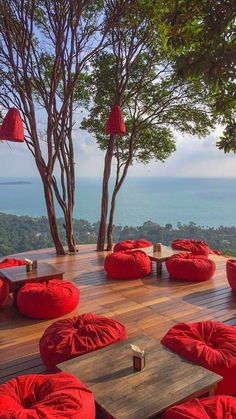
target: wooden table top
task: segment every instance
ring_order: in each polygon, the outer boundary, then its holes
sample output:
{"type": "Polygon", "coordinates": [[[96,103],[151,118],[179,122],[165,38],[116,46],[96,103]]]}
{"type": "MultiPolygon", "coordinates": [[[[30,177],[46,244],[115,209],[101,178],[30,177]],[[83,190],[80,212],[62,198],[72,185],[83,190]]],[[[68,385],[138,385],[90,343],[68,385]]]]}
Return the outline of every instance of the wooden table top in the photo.
{"type": "Polygon", "coordinates": [[[187,361],[165,348],[155,340],[145,336],[141,336],[123,341],[65,362],[58,365],[60,369],[76,375],[94,392],[95,399],[99,406],[115,418],[120,419],[139,419],[150,418],[161,413],[172,405],[182,402],[192,396],[196,397],[202,395],[219,381],[222,377],[203,368],[187,361]],[[132,354],[130,342],[145,350],[146,367],[139,372],[133,372],[132,354]]]}
{"type": "Polygon", "coordinates": [[[15,284],[23,282],[28,282],[37,280],[37,282],[39,282],[48,278],[55,276],[63,276],[63,272],[62,272],[58,270],[53,266],[47,263],[43,263],[39,262],[37,268],[32,270],[32,271],[27,272],[26,269],[26,265],[18,266],[10,268],[7,268],[0,270],[0,276],[5,278],[11,282],[13,284],[15,284]]]}
{"type": "Polygon", "coordinates": [[[153,252],[153,247],[149,247],[140,249],[134,249],[137,250],[141,250],[145,252],[150,258],[153,261],[159,262],[163,262],[173,255],[183,253],[189,253],[191,252],[178,250],[172,249],[172,248],[167,246],[161,245],[161,251],[159,251],[153,252]]]}

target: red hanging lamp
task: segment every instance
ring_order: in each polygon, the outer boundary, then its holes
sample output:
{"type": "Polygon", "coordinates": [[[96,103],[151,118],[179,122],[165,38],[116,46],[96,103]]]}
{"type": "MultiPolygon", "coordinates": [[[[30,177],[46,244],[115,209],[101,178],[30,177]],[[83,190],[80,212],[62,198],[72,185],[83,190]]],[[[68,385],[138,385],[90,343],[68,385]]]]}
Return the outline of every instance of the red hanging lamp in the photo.
{"type": "Polygon", "coordinates": [[[19,110],[15,108],[10,108],[5,117],[0,128],[0,140],[4,140],[16,142],[24,142],[24,130],[22,121],[19,110]]]}
{"type": "Polygon", "coordinates": [[[118,105],[114,105],[111,110],[106,126],[105,132],[108,134],[121,135],[126,133],[126,128],[121,107],[118,105]]]}

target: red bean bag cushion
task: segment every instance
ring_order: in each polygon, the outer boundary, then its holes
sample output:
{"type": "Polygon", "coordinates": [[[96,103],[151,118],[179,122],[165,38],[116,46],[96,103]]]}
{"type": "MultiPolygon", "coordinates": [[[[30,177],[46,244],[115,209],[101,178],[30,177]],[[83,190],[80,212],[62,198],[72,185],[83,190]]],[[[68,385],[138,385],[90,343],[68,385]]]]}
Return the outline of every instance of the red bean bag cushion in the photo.
{"type": "Polygon", "coordinates": [[[162,419],[236,419],[236,398],[229,396],[214,396],[202,399],[193,399],[180,405],[174,406],[169,409],[162,415],[162,419]]]}
{"type": "Polygon", "coordinates": [[[49,280],[51,281],[39,283],[27,283],[20,289],[17,295],[17,306],[21,313],[32,318],[43,319],[51,319],[62,316],[74,310],[77,306],[79,304],[80,292],[76,286],[69,282],[61,280],[49,280]]]}
{"type": "Polygon", "coordinates": [[[63,362],[88,352],[96,350],[116,342],[128,338],[125,326],[121,323],[113,319],[101,316],[98,316],[92,313],[87,313],[79,316],[57,321],[48,327],[45,331],[39,342],[40,354],[45,365],[50,369],[59,363],[63,362]]]}
{"type": "Polygon", "coordinates": [[[8,258],[4,259],[1,263],[0,261],[0,269],[7,268],[15,267],[17,266],[26,265],[27,262],[24,260],[20,260],[13,258],[8,258]]]}
{"type": "Polygon", "coordinates": [[[215,262],[205,256],[188,254],[183,253],[174,255],[167,259],[166,264],[167,269],[171,279],[174,279],[188,281],[197,281],[199,282],[209,280],[213,275],[215,271],[216,267],[215,262]]]}
{"type": "Polygon", "coordinates": [[[229,284],[234,292],[236,292],[236,260],[234,259],[228,259],[226,265],[226,269],[227,277],[229,284]]]}
{"type": "Polygon", "coordinates": [[[217,384],[217,394],[227,394],[232,395],[236,394],[236,382],[235,378],[236,370],[236,327],[226,325],[220,322],[204,321],[202,322],[192,323],[188,324],[184,323],[180,323],[170,329],[162,339],[161,343],[188,360],[204,367],[222,376],[223,380],[217,384]]]}
{"type": "Polygon", "coordinates": [[[9,295],[9,283],[5,280],[1,278],[0,279],[0,308],[4,306],[7,303],[9,295]]]}
{"type": "Polygon", "coordinates": [[[178,240],[174,240],[171,245],[173,249],[192,252],[192,254],[197,255],[203,255],[208,256],[210,252],[210,248],[209,248],[208,244],[203,241],[192,240],[186,239],[180,239],[178,240]]]}
{"type": "Polygon", "coordinates": [[[144,239],[139,239],[141,240],[129,240],[123,241],[118,243],[114,246],[113,251],[116,252],[128,250],[143,248],[152,246],[152,243],[144,239]]]}
{"type": "Polygon", "coordinates": [[[1,419],[51,419],[55,418],[66,419],[95,419],[95,406],[93,394],[78,378],[68,373],[60,372],[60,373],[49,375],[30,375],[20,376],[0,385],[0,415],[1,419]]]}
{"type": "Polygon", "coordinates": [[[146,253],[140,250],[136,251],[129,250],[125,251],[112,253],[105,258],[104,264],[104,268],[107,273],[108,277],[118,279],[137,279],[145,276],[151,273],[151,262],[149,258],[146,253]]]}

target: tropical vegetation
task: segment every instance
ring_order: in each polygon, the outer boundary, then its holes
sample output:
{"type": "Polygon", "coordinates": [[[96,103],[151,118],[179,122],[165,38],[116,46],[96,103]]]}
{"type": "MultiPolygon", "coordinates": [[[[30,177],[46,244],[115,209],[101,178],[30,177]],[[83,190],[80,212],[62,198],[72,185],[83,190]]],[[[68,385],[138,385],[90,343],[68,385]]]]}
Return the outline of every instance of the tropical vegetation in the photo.
{"type": "Polygon", "coordinates": [[[13,106],[20,110],[25,128],[25,141],[33,157],[43,184],[51,239],[58,255],[65,253],[64,244],[72,252],[77,252],[78,230],[73,218],[75,199],[75,170],[74,141],[77,137],[74,130],[76,123],[75,114],[86,107],[89,113],[82,126],[94,135],[99,146],[106,153],[103,180],[103,191],[97,245],[97,250],[103,250],[106,239],[108,249],[112,248],[112,233],[117,238],[113,225],[116,197],[134,160],[146,164],[152,159],[163,161],[175,150],[174,130],[204,136],[217,120],[225,125],[225,132],[218,142],[218,147],[226,152],[236,152],[235,130],[236,102],[235,88],[236,72],[236,44],[235,40],[236,12],[234,0],[139,0],[85,0],[81,1],[57,0],[1,0],[0,5],[0,106],[6,109],[13,106]],[[112,134],[107,142],[103,132],[106,119],[113,104],[123,106],[127,127],[127,136],[118,139],[112,134]],[[116,160],[116,182],[111,198],[108,226],[107,222],[109,203],[108,188],[112,158],[116,160]],[[63,220],[58,220],[55,208],[56,200],[63,213],[63,220]]]}
{"type": "Polygon", "coordinates": [[[235,135],[236,123],[236,14],[235,0],[178,0],[174,2],[172,0],[168,0],[165,4],[167,11],[165,19],[168,42],[168,49],[171,47],[174,52],[176,65],[176,71],[180,78],[191,80],[195,79],[202,80],[210,89],[210,93],[212,100],[212,109],[215,114],[219,116],[220,122],[226,126],[222,136],[217,143],[218,147],[226,152],[236,152],[236,139],[235,135]]]}
{"type": "Polygon", "coordinates": [[[104,167],[100,225],[97,243],[97,250],[103,250],[107,240],[107,250],[112,249],[112,234],[116,199],[126,177],[130,166],[135,162],[146,164],[153,160],[164,162],[175,150],[175,144],[174,139],[176,132],[204,137],[214,125],[215,121],[211,114],[209,89],[200,81],[196,79],[190,80],[180,79],[175,68],[175,56],[170,49],[166,48],[165,39],[165,33],[160,12],[154,21],[145,14],[137,14],[131,9],[115,26],[110,28],[107,36],[109,47],[97,53],[92,62],[88,84],[91,100],[88,104],[89,116],[82,122],[82,127],[93,134],[100,148],[106,152],[104,167]],[[111,135],[110,139],[104,132],[104,126],[112,104],[121,106],[124,112],[127,129],[126,135],[122,136],[111,135]],[[116,179],[110,202],[110,209],[108,214],[109,199],[108,194],[108,185],[111,168],[111,161],[114,156],[115,163],[115,173],[116,179]]]}
{"type": "MultiPolygon", "coordinates": [[[[179,222],[177,226],[173,226],[169,223],[164,226],[160,226],[159,224],[148,221],[141,226],[134,227],[126,226],[114,226],[113,236],[115,242],[128,239],[137,239],[144,238],[154,243],[160,242],[166,245],[170,245],[172,240],[180,238],[188,238],[206,241],[211,248],[219,250],[228,255],[232,255],[236,256],[236,227],[225,227],[221,226],[218,228],[206,227],[202,227],[192,222],[188,224],[183,224],[179,222]]],[[[25,216],[18,216],[0,213],[0,257],[2,257],[20,252],[44,248],[52,247],[53,243],[49,229],[47,217],[43,217],[37,218],[25,216]]],[[[95,223],[91,223],[85,220],[78,220],[74,219],[74,226],[76,238],[80,244],[94,244],[94,250],[96,247],[96,243],[99,226],[99,222],[95,223]]],[[[63,239],[63,243],[66,243],[66,235],[63,218],[57,219],[60,233],[63,239]]]]}

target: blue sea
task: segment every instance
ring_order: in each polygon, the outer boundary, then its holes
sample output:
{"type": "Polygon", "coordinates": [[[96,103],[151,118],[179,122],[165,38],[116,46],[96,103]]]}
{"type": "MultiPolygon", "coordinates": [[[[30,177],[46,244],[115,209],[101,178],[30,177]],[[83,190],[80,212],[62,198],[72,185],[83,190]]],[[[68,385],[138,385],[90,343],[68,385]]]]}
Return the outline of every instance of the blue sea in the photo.
{"type": "MultiPolygon", "coordinates": [[[[232,226],[236,226],[236,178],[184,178],[144,177],[142,178],[127,178],[118,197],[114,224],[124,226],[138,226],[149,220],[162,225],[170,223],[174,226],[179,222],[186,224],[193,221],[198,225],[207,227],[232,226]]],[[[36,217],[46,215],[46,209],[41,181],[37,178],[18,179],[0,178],[0,182],[28,181],[30,184],[10,184],[6,185],[0,184],[0,212],[18,215],[26,215],[36,217]]],[[[80,177],[77,181],[76,186],[77,190],[76,195],[75,218],[87,220],[94,223],[100,218],[101,179],[80,177]]],[[[62,216],[61,212],[57,208],[57,215],[62,216]]]]}

